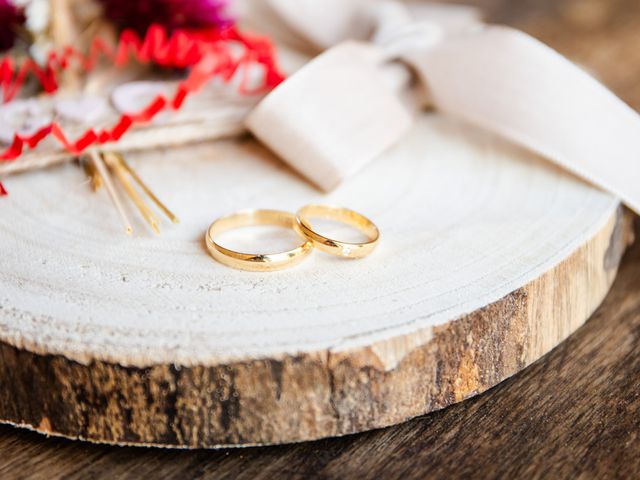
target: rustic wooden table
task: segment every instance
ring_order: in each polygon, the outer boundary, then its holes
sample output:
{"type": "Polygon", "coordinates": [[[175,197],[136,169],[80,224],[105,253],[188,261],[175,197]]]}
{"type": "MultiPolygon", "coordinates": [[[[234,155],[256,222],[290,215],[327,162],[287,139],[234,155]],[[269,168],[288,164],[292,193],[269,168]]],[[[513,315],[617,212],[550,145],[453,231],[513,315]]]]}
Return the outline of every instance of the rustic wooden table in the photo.
{"type": "MultiPolygon", "coordinates": [[[[151,449],[106,447],[45,437],[6,426],[0,427],[0,478],[136,478],[149,475],[154,478],[215,478],[350,477],[382,478],[471,477],[631,478],[640,475],[640,241],[628,251],[614,288],[592,319],[572,337],[532,366],[484,394],[444,410],[392,428],[341,438],[282,447],[211,451],[175,451],[151,449]]],[[[510,24],[532,33],[593,72],[634,107],[640,110],[640,4],[634,0],[475,0],[493,21],[510,24]]],[[[640,220],[635,231],[640,235],[640,220]]]]}

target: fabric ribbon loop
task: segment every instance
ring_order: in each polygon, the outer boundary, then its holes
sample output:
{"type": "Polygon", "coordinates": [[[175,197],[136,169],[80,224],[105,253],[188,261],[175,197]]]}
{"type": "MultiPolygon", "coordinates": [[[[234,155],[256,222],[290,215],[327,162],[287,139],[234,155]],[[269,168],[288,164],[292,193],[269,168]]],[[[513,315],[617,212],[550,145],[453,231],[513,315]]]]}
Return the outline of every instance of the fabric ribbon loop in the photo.
{"type": "Polygon", "coordinates": [[[411,126],[413,118],[411,113],[403,104],[390,84],[399,81],[379,73],[383,58],[381,50],[369,44],[354,42],[344,42],[315,58],[259,103],[246,120],[247,127],[264,143],[322,189],[329,191],[399,139],[411,126]]]}
{"type": "Polygon", "coordinates": [[[373,41],[384,49],[386,58],[392,60],[405,56],[411,52],[417,52],[424,51],[434,46],[443,41],[444,37],[444,31],[440,26],[432,22],[419,22],[407,24],[390,31],[383,31],[379,32],[374,36],[373,41]]]}
{"type": "Polygon", "coordinates": [[[543,155],[551,161],[618,196],[637,213],[640,208],[640,116],[592,77],[542,43],[519,31],[504,27],[481,25],[472,11],[440,6],[408,10],[404,3],[387,0],[266,0],[287,31],[296,31],[309,48],[329,48],[285,81],[264,99],[248,117],[246,126],[261,140],[306,177],[324,189],[331,189],[399,140],[411,125],[414,112],[424,104],[410,95],[411,82],[407,81],[416,72],[415,78],[439,111],[493,132],[543,155]],[[399,74],[396,58],[405,63],[404,74],[399,74]],[[343,42],[353,37],[360,42],[343,42]]]}

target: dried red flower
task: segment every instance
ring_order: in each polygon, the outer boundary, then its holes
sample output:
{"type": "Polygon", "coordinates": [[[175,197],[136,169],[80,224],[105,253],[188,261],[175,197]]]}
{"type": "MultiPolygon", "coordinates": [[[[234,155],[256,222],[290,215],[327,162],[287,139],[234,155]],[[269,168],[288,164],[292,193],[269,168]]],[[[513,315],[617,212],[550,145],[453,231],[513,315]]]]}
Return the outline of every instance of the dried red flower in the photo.
{"type": "Polygon", "coordinates": [[[15,41],[17,28],[25,22],[25,17],[23,11],[15,6],[10,0],[0,0],[0,51],[4,51],[13,47],[15,41]]]}
{"type": "Polygon", "coordinates": [[[226,11],[228,0],[100,0],[104,7],[105,16],[123,28],[131,28],[143,34],[151,24],[159,24],[165,27],[169,32],[179,29],[194,29],[229,25],[232,21],[226,11]]]}

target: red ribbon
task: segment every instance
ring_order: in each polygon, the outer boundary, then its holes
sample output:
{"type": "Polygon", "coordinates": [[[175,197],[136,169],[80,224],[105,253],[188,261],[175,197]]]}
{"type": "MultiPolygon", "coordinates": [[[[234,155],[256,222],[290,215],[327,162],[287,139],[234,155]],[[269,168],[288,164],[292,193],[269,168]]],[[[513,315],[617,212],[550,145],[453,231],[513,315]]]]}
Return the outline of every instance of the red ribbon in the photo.
{"type": "MultiPolygon", "coordinates": [[[[29,74],[35,75],[46,93],[54,93],[58,87],[56,74],[75,63],[85,71],[91,71],[102,56],[110,59],[116,67],[126,66],[132,57],[140,63],[153,63],[166,68],[191,68],[188,77],[180,83],[173,97],[157,96],[140,112],[133,114],[123,114],[111,128],[97,130],[90,128],[75,140],[70,140],[60,125],[55,121],[31,135],[15,134],[12,145],[0,154],[0,161],[16,160],[26,147],[33,149],[43,140],[51,135],[71,153],[78,155],[92,145],[118,141],[133,125],[151,121],[157,114],[166,109],[178,110],[190,94],[196,92],[215,76],[219,76],[225,81],[231,80],[241,67],[258,64],[264,68],[264,82],[258,89],[249,89],[246,74],[240,84],[240,94],[251,94],[272,89],[284,79],[276,64],[273,45],[267,38],[241,34],[234,26],[196,31],[177,30],[169,36],[163,26],[151,25],[143,40],[132,30],[123,31],[114,50],[100,38],[93,39],[88,55],[83,55],[72,47],[67,47],[60,53],[52,52],[44,68],[28,58],[18,70],[12,58],[8,57],[0,61],[0,87],[5,101],[10,101],[18,94],[29,74]],[[233,43],[241,45],[243,51],[234,53],[230,47],[233,43]]],[[[0,184],[0,195],[7,194],[0,184]]]]}

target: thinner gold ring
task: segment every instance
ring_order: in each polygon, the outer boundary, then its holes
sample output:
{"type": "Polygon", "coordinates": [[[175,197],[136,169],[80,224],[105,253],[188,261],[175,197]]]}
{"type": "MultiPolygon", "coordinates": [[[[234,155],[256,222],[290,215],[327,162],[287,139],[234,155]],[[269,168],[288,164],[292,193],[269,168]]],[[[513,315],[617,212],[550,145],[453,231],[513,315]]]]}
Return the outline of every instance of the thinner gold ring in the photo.
{"type": "Polygon", "coordinates": [[[335,206],[314,204],[301,208],[296,215],[298,231],[311,240],[316,248],[330,254],[348,258],[361,258],[370,254],[378,244],[380,236],[379,229],[370,219],[361,214],[349,209],[335,206]],[[348,242],[330,238],[318,233],[313,227],[309,219],[314,217],[322,218],[341,222],[356,228],[367,237],[367,241],[359,243],[348,242]]]}
{"type": "Polygon", "coordinates": [[[237,269],[262,272],[279,270],[294,266],[306,257],[313,250],[313,243],[302,235],[302,242],[298,247],[284,252],[269,254],[241,253],[224,247],[215,241],[216,236],[223,232],[242,227],[262,225],[272,225],[290,228],[299,233],[296,227],[296,217],[292,213],[275,210],[246,210],[220,218],[213,222],[207,231],[206,238],[206,243],[208,250],[213,258],[224,265],[237,269]]]}

